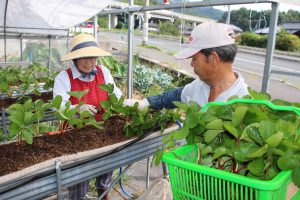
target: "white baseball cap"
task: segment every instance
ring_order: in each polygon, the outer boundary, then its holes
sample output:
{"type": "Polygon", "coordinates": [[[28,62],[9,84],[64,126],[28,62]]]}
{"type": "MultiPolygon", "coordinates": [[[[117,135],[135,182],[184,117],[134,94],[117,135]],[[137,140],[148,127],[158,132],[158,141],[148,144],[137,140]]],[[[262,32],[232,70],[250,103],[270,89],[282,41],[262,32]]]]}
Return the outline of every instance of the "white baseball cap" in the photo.
{"type": "Polygon", "coordinates": [[[226,24],[213,22],[205,22],[201,24],[200,24],[195,27],[191,33],[190,42],[188,48],[187,48],[176,54],[175,53],[175,58],[178,59],[183,59],[190,58],[201,50],[204,49],[223,46],[227,45],[234,44],[235,40],[229,35],[233,33],[233,32],[232,28],[226,24]]]}

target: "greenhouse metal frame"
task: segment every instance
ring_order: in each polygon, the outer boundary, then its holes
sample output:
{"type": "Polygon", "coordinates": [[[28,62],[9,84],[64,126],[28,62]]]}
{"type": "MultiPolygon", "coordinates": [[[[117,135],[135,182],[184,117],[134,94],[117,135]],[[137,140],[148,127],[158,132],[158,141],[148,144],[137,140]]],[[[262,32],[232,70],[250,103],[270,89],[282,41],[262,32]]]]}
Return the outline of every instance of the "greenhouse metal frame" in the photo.
{"type": "MultiPolygon", "coordinates": [[[[163,145],[161,141],[163,136],[159,136],[142,142],[137,143],[123,150],[111,155],[86,163],[83,165],[72,167],[65,171],[60,169],[59,161],[56,162],[56,171],[41,177],[35,180],[20,180],[13,182],[8,185],[0,185],[0,199],[27,199],[40,198],[53,193],[58,193],[58,199],[61,199],[61,187],[66,187],[71,185],[71,183],[78,182],[81,180],[87,180],[91,178],[104,173],[135,162],[151,156],[157,148],[163,145]],[[140,152],[136,150],[140,148],[140,152]]],[[[272,60],[275,44],[276,32],[275,32],[277,24],[279,8],[279,1],[275,0],[263,0],[259,1],[255,0],[204,0],[206,1],[188,2],[184,4],[185,8],[198,7],[241,4],[258,3],[271,3],[272,5],[270,24],[270,31],[268,39],[265,63],[262,87],[261,91],[267,92],[270,79],[272,60]]],[[[183,4],[179,3],[175,4],[148,6],[133,6],[133,0],[129,0],[129,7],[123,9],[109,10],[98,12],[99,15],[110,14],[125,13],[129,13],[128,28],[128,74],[127,78],[128,82],[127,86],[128,92],[127,94],[128,98],[132,98],[132,82],[133,60],[133,39],[134,13],[155,10],[181,8],[183,4]]],[[[20,35],[8,36],[6,30],[5,30],[3,35],[0,36],[0,38],[5,40],[8,38],[18,38],[21,40],[26,37],[36,38],[36,36],[24,36],[21,32],[20,35]]],[[[49,51],[50,53],[51,41],[51,35],[47,35],[45,36],[37,36],[40,38],[49,38],[49,51]]],[[[5,124],[9,123],[3,117],[2,119],[5,124]]],[[[0,26],[0,28],[6,29],[4,21],[4,26],[0,26]]],[[[68,37],[69,33],[63,36],[64,37],[68,37]]],[[[23,28],[21,27],[9,27],[12,28],[23,28]]],[[[51,29],[43,29],[47,31],[51,29]]],[[[63,29],[64,31],[69,29],[63,29]]]]}

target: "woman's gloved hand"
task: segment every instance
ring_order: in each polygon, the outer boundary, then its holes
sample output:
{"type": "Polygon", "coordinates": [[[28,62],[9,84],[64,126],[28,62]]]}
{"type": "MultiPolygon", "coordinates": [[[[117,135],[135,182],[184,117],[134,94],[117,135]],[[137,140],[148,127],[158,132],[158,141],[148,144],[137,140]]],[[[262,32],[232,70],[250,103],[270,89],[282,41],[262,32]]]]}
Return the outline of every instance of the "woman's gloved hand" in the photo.
{"type": "Polygon", "coordinates": [[[92,105],[86,104],[84,105],[83,105],[79,108],[80,112],[80,113],[84,111],[88,111],[91,115],[95,115],[98,111],[96,107],[92,105]]]}
{"type": "Polygon", "coordinates": [[[139,110],[143,110],[145,108],[149,106],[149,103],[147,99],[145,97],[143,100],[131,99],[125,99],[123,104],[128,106],[133,107],[135,103],[138,103],[138,108],[139,110]]]}

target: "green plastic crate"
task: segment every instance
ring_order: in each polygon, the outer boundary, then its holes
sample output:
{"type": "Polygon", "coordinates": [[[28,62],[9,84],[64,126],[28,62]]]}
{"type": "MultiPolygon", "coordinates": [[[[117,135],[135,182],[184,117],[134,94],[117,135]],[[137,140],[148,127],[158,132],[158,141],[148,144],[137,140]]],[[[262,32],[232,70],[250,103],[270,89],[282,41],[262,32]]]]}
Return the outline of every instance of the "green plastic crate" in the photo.
{"type": "MultiPolygon", "coordinates": [[[[263,181],[224,171],[192,163],[196,161],[198,153],[197,150],[197,146],[185,145],[163,155],[162,161],[168,164],[169,173],[174,200],[183,200],[187,199],[196,200],[263,200],[286,200],[287,187],[291,180],[291,171],[281,171],[274,179],[267,181],[263,181]],[[179,159],[175,156],[178,156],[182,159],[179,159]]],[[[300,117],[300,109],[289,106],[277,106],[268,101],[264,100],[236,99],[227,102],[210,102],[201,110],[204,111],[211,105],[225,105],[237,103],[258,104],[263,104],[268,106],[273,109],[278,110],[291,111],[297,113],[300,117]]],[[[299,192],[292,198],[295,200],[300,196],[299,192]]]]}

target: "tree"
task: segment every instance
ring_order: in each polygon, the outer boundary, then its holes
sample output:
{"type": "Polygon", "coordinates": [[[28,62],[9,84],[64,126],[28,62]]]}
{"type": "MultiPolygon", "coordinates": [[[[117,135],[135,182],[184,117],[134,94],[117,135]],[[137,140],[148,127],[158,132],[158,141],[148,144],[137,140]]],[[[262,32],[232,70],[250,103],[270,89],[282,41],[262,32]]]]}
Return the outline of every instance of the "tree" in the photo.
{"type": "MultiPolygon", "coordinates": [[[[259,19],[262,19],[261,23],[260,21],[261,26],[257,28],[263,28],[264,26],[268,27],[270,23],[271,10],[262,11],[258,12],[254,10],[249,10],[243,7],[238,10],[232,10],[230,20],[231,18],[231,24],[233,24],[243,29],[243,31],[250,31],[250,28],[253,29],[259,21],[259,19]],[[251,19],[250,16],[250,12],[251,14],[251,19]]],[[[294,21],[300,21],[300,12],[294,10],[290,10],[287,12],[279,12],[278,23],[279,24],[281,24],[285,22],[294,21]]],[[[222,17],[220,21],[221,22],[225,23],[226,22],[227,14],[229,12],[225,12],[222,17]]]]}

